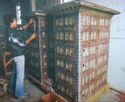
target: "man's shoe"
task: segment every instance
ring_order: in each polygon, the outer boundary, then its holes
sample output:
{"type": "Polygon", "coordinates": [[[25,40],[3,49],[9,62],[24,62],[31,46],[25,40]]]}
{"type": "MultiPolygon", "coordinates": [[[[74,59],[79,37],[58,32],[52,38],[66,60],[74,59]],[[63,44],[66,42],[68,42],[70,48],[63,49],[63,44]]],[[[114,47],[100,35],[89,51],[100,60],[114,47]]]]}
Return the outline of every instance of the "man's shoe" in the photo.
{"type": "Polygon", "coordinates": [[[25,92],[24,97],[28,97],[32,95],[30,93],[26,93],[25,92]]]}
{"type": "Polygon", "coordinates": [[[14,93],[10,90],[8,89],[7,91],[8,95],[13,96],[14,96],[14,93]]]}
{"type": "Polygon", "coordinates": [[[26,97],[30,97],[32,95],[28,93],[26,93],[22,96],[16,96],[17,99],[25,99],[26,97]]]}

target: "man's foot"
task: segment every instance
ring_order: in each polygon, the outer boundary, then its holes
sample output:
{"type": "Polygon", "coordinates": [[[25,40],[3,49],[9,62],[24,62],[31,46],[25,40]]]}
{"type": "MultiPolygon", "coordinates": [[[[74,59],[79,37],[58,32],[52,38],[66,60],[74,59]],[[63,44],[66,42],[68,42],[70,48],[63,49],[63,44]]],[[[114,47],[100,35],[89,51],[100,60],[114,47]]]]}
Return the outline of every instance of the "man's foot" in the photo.
{"type": "Polygon", "coordinates": [[[22,96],[14,96],[18,99],[25,99],[26,97],[30,97],[31,95],[32,94],[26,93],[22,96]]]}
{"type": "Polygon", "coordinates": [[[14,96],[14,93],[9,89],[8,88],[7,92],[10,96],[14,96]]]}

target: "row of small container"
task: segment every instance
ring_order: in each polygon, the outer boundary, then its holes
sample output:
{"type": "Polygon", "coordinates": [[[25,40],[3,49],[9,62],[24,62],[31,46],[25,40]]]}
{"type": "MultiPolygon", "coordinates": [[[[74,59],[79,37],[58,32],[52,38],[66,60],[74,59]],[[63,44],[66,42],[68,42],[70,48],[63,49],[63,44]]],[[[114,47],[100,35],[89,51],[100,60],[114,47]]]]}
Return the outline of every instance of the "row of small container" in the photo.
{"type": "MultiPolygon", "coordinates": [[[[103,48],[102,45],[100,45],[98,50],[98,47],[96,45],[88,47],[86,47],[80,50],[82,51],[80,53],[82,54],[79,54],[83,57],[90,55],[96,54],[97,52],[101,53],[105,50],[106,51],[108,51],[108,45],[106,44],[104,44],[103,48]]],[[[54,48],[57,48],[55,50],[56,54],[59,54],[72,57],[77,55],[78,51],[78,49],[74,47],[65,46],[61,45],[63,46],[60,45],[58,45],[54,48]]]]}
{"type": "Polygon", "coordinates": [[[95,68],[96,66],[96,59],[94,58],[90,60],[85,62],[81,62],[81,73],[92,68],[95,68]],[[82,63],[83,63],[83,64],[82,65],[82,63]]]}
{"type": "MultiPolygon", "coordinates": [[[[60,94],[64,93],[62,94],[68,95],[68,96],[73,98],[76,93],[75,91],[77,91],[76,87],[77,87],[76,83],[78,82],[74,80],[73,81],[72,81],[72,78],[69,77],[69,78],[65,78],[65,76],[68,77],[67,76],[60,72],[58,75],[58,78],[60,79],[57,80],[58,82],[56,86],[57,90],[63,93],[60,94]],[[69,84],[67,84],[68,81],[69,84]],[[74,81],[74,83],[71,82],[73,82],[74,81]]],[[[81,92],[82,96],[91,95],[93,94],[91,93],[93,93],[98,90],[98,89],[106,84],[107,73],[105,73],[100,76],[98,76],[97,80],[93,81],[94,82],[90,82],[88,83],[87,81],[86,85],[83,81],[85,80],[82,80],[86,77],[82,78],[80,79],[82,79],[81,82],[80,86],[81,88],[81,92]]],[[[86,80],[88,80],[87,78],[86,80]]]]}
{"type": "Polygon", "coordinates": [[[56,67],[59,68],[63,68],[64,70],[71,71],[71,72],[75,70],[76,68],[77,70],[76,65],[76,63],[75,62],[71,62],[65,59],[56,59],[56,67]]]}
{"type": "Polygon", "coordinates": [[[75,91],[74,89],[72,89],[69,87],[64,86],[64,84],[61,83],[61,84],[57,84],[56,93],[63,96],[63,97],[65,97],[66,100],[68,100],[68,102],[77,102],[76,98],[77,99],[77,96],[78,94],[75,91]],[[62,84],[62,85],[61,84],[62,84]],[[76,100],[76,101],[75,100],[76,100]]]}
{"type": "Polygon", "coordinates": [[[56,32],[56,38],[55,36],[56,40],[65,41],[72,41],[72,42],[76,40],[75,35],[77,35],[73,33],[75,32],[56,32]]]}
{"type": "Polygon", "coordinates": [[[76,24],[77,22],[78,17],[74,15],[70,15],[68,16],[66,15],[65,17],[61,16],[57,18],[56,17],[55,23],[56,21],[56,26],[72,26],[76,24]]]}
{"type": "MultiPolygon", "coordinates": [[[[86,25],[97,26],[95,25],[104,26],[109,26],[110,24],[110,18],[105,17],[101,17],[92,15],[87,15],[81,14],[80,20],[81,22],[80,21],[81,25],[86,25]]],[[[55,23],[56,21],[56,26],[63,26],[72,25],[76,24],[78,17],[74,15],[70,15],[72,16],[64,16],[66,17],[61,16],[57,18],[56,17],[55,23]]]]}
{"type": "MultiPolygon", "coordinates": [[[[56,38],[55,36],[56,40],[65,41],[72,41],[72,42],[77,40],[76,36],[77,35],[72,32],[57,32],[56,34],[56,38]]],[[[97,40],[98,36],[97,38],[97,32],[93,32],[89,31],[91,32],[87,31],[89,32],[83,32],[81,35],[81,41],[88,41],[93,40],[97,40]]],[[[102,32],[102,30],[99,34],[99,39],[102,39],[109,38],[109,32],[102,32]]]]}
{"type": "MultiPolygon", "coordinates": [[[[101,68],[96,69],[92,70],[88,71],[90,72],[85,72],[81,74],[81,81],[83,86],[86,85],[92,81],[96,79],[98,78],[96,77],[102,76],[107,73],[107,65],[105,65],[101,68]]],[[[106,79],[106,76],[105,77],[106,79]]]]}
{"type": "Polygon", "coordinates": [[[100,53],[104,52],[108,52],[109,46],[109,44],[107,43],[103,44],[99,44],[98,47],[98,52],[100,53]]]}
{"type": "Polygon", "coordinates": [[[104,54],[104,55],[99,56],[97,60],[98,61],[98,65],[104,63],[108,61],[108,54],[104,54]]]}
{"type": "Polygon", "coordinates": [[[91,31],[85,31],[81,33],[81,41],[87,41],[94,40],[98,40],[98,38],[101,39],[106,39],[107,38],[108,40],[109,36],[109,32],[107,31],[100,31],[98,35],[97,32],[91,31]]]}
{"type": "Polygon", "coordinates": [[[107,81],[106,77],[107,79],[107,74],[103,74],[102,76],[98,78],[99,79],[93,82],[88,85],[87,84],[85,88],[84,86],[82,90],[81,88],[81,96],[88,98],[90,98],[91,94],[92,96],[95,92],[99,91],[100,88],[107,84],[106,81],[107,81]],[[89,96],[89,97],[88,97],[88,96],[89,96]]]}
{"type": "Polygon", "coordinates": [[[56,80],[60,80],[65,82],[65,85],[67,82],[67,87],[69,85],[74,86],[75,84],[75,75],[74,77],[67,74],[63,72],[59,71],[60,72],[56,72],[56,80]]]}
{"type": "Polygon", "coordinates": [[[81,56],[83,57],[94,54],[99,53],[100,54],[106,52],[108,52],[109,46],[109,44],[107,43],[103,43],[105,44],[100,44],[87,47],[83,48],[81,48],[81,56]]]}
{"type": "MultiPolygon", "coordinates": [[[[82,74],[79,76],[81,76],[81,80],[82,84],[83,85],[87,84],[94,79],[95,79],[99,76],[104,74],[107,73],[107,64],[105,64],[105,65],[100,68],[100,67],[96,69],[92,70],[88,71],[90,72],[86,72],[82,73],[81,71],[82,74]]],[[[67,72],[65,71],[67,70],[61,70],[61,69],[57,71],[56,72],[57,77],[56,75],[57,79],[57,80],[61,80],[66,82],[70,84],[71,85],[75,84],[74,83],[75,77],[75,75],[71,75],[67,72]]]]}
{"type": "Polygon", "coordinates": [[[92,68],[96,68],[96,67],[101,65],[107,63],[108,59],[108,56],[106,55],[102,55],[104,56],[99,56],[99,57],[88,60],[83,60],[85,61],[81,62],[81,72],[85,72],[83,71],[88,70],[92,68]]]}
{"type": "Polygon", "coordinates": [[[60,54],[73,57],[74,55],[75,57],[76,52],[76,48],[70,47],[66,47],[59,45],[57,45],[56,48],[56,53],[59,54],[60,54]]]}
{"type": "Polygon", "coordinates": [[[110,26],[110,18],[97,16],[89,15],[85,14],[87,15],[84,14],[81,14],[81,25],[86,25],[97,26],[95,25],[102,26],[110,26]]]}

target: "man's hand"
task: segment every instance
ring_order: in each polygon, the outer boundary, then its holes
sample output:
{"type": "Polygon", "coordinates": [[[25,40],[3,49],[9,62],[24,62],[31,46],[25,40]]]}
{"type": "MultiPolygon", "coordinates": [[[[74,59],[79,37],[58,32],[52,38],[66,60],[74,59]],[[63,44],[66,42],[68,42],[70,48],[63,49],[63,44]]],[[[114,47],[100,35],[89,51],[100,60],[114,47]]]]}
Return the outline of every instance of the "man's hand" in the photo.
{"type": "Polygon", "coordinates": [[[35,22],[35,20],[34,19],[30,19],[29,24],[31,24],[35,22]]]}
{"type": "Polygon", "coordinates": [[[27,29],[30,25],[31,24],[35,22],[35,20],[34,19],[30,19],[30,21],[22,27],[24,28],[22,29],[27,29]]]}
{"type": "Polygon", "coordinates": [[[35,33],[34,32],[26,42],[26,46],[27,45],[33,40],[37,37],[35,33]]]}

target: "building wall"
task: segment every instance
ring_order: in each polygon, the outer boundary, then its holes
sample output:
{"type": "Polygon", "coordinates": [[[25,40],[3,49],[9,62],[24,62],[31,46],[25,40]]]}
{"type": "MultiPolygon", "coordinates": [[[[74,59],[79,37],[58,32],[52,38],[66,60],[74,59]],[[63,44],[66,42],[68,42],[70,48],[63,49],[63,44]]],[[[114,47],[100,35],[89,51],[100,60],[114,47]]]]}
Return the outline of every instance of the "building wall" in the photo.
{"type": "Polygon", "coordinates": [[[3,56],[2,53],[2,49],[3,49],[5,44],[3,43],[5,43],[3,37],[4,39],[4,31],[3,33],[4,30],[3,17],[5,14],[12,14],[13,13],[13,9],[12,4],[8,2],[6,4],[5,0],[0,0],[0,62],[1,60],[0,65],[0,77],[3,73],[3,69],[2,56],[3,56]]]}
{"type": "Polygon", "coordinates": [[[9,14],[13,13],[13,11],[12,4],[8,2],[7,4],[6,2],[1,0],[0,3],[0,29],[2,29],[3,25],[3,19],[2,19],[5,14],[9,14]]]}

